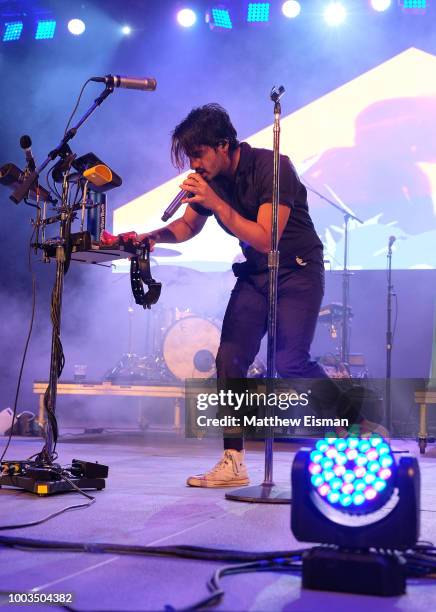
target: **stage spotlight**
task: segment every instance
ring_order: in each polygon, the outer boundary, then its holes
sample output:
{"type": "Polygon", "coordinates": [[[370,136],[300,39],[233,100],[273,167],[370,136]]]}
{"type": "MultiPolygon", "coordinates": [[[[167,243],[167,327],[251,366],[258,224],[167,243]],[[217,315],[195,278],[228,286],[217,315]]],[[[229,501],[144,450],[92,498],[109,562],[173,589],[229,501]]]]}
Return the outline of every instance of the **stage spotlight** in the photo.
{"type": "Polygon", "coordinates": [[[255,23],[256,22],[269,22],[270,3],[260,2],[262,3],[249,3],[247,11],[247,22],[255,23]]]}
{"type": "Polygon", "coordinates": [[[23,22],[19,21],[14,22],[9,22],[4,24],[4,32],[2,38],[3,42],[14,41],[19,40],[21,36],[23,28],[23,22]]]}
{"type": "Polygon", "coordinates": [[[365,439],[350,437],[345,439],[333,437],[319,440],[314,450],[303,449],[297,454],[292,467],[293,498],[292,529],[297,539],[352,547],[371,546],[394,548],[414,545],[418,535],[419,515],[416,510],[419,499],[419,468],[415,458],[402,457],[397,467],[388,442],[378,436],[365,439]],[[388,503],[394,506],[383,519],[376,513],[388,503]],[[374,512],[374,521],[368,520],[374,512]]]}
{"type": "Polygon", "coordinates": [[[86,28],[85,23],[80,19],[74,18],[76,19],[71,19],[68,23],[68,29],[70,33],[76,36],[78,36],[84,33],[86,28]]]}
{"type": "Polygon", "coordinates": [[[285,17],[289,18],[293,18],[297,17],[300,13],[301,11],[301,7],[300,3],[296,0],[287,0],[283,3],[282,8],[282,12],[285,17]]]}
{"type": "Polygon", "coordinates": [[[206,20],[211,28],[232,29],[233,25],[229,9],[225,8],[225,7],[221,5],[217,7],[212,7],[207,15],[206,20]]]}
{"type": "Polygon", "coordinates": [[[132,30],[130,26],[128,25],[124,25],[121,29],[122,34],[128,36],[132,33],[132,30]]]}
{"type": "Polygon", "coordinates": [[[387,10],[391,5],[391,0],[371,0],[371,5],[374,10],[378,12],[382,12],[387,10]]]}
{"type": "Polygon", "coordinates": [[[325,8],[324,13],[324,18],[328,25],[333,26],[337,26],[341,24],[345,21],[346,17],[346,10],[343,4],[335,1],[331,3],[325,8]]]}
{"type": "Polygon", "coordinates": [[[187,28],[192,27],[196,23],[197,19],[196,13],[192,9],[188,8],[185,8],[180,10],[177,14],[177,20],[180,26],[187,28]]]}
{"type": "Polygon", "coordinates": [[[328,548],[312,548],[303,558],[303,586],[309,588],[381,595],[397,595],[405,591],[405,571],[398,556],[370,549],[399,550],[414,547],[419,537],[420,489],[419,465],[415,457],[402,456],[397,465],[388,443],[377,435],[367,438],[350,437],[345,439],[330,437],[318,441],[314,449],[302,449],[297,453],[292,466],[292,500],[291,529],[298,541],[334,545],[328,548]]]}
{"type": "Polygon", "coordinates": [[[38,20],[37,27],[35,35],[35,40],[53,39],[55,33],[56,25],[56,20],[38,20]]]}

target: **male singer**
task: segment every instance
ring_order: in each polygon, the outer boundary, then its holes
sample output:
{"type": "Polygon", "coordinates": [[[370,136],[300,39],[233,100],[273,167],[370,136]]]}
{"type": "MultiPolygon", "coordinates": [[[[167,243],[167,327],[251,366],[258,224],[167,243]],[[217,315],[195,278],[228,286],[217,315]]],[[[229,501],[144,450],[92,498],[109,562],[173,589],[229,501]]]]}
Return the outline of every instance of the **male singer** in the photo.
{"type": "MultiPolygon", "coordinates": [[[[202,230],[208,218],[213,215],[224,231],[238,238],[246,261],[233,267],[237,281],[230,298],[223,322],[221,340],[216,360],[217,379],[244,378],[260,347],[261,340],[267,329],[268,295],[268,278],[267,255],[271,248],[273,151],[253,148],[245,142],[239,143],[236,132],[226,111],[217,104],[208,104],[193,110],[175,129],[172,135],[172,160],[180,170],[187,160],[194,171],[182,183],[181,188],[190,194],[184,201],[188,204],[183,215],[162,228],[143,234],[153,243],[178,243],[191,239],[202,230]]],[[[280,261],[278,287],[277,341],[276,365],[278,373],[283,378],[326,378],[325,373],[316,362],[310,360],[310,346],[313,338],[324,287],[323,246],[316,233],[308,210],[307,193],[288,157],[282,155],[280,163],[280,188],[278,222],[280,261]]],[[[249,482],[243,447],[243,437],[224,437],[224,455],[210,471],[188,478],[187,485],[201,487],[245,486],[249,482]]]]}

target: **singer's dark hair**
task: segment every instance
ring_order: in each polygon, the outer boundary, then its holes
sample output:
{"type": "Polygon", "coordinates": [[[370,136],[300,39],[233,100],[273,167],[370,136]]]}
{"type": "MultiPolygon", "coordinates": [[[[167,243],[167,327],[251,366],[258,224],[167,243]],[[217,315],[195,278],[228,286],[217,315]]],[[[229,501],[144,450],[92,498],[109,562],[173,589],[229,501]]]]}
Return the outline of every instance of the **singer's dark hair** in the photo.
{"type": "Polygon", "coordinates": [[[193,109],[183,121],[177,125],[172,134],[172,138],[171,157],[174,165],[181,170],[185,165],[189,156],[194,157],[200,146],[209,146],[215,148],[228,141],[230,152],[235,150],[239,146],[239,142],[237,138],[237,133],[226,110],[218,104],[214,103],[210,103],[198,108],[193,109]]]}

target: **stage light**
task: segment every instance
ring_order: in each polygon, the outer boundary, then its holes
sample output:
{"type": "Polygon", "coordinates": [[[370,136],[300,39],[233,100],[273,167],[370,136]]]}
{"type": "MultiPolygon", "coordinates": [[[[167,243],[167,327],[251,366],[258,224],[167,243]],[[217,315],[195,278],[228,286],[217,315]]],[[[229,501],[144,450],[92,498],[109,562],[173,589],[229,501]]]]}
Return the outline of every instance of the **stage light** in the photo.
{"type": "Polygon", "coordinates": [[[374,10],[378,12],[382,12],[387,10],[391,5],[391,0],[371,0],[371,5],[374,10]]]}
{"type": "Polygon", "coordinates": [[[257,22],[269,22],[270,3],[260,2],[262,3],[249,3],[247,13],[247,21],[252,23],[257,22]]]}
{"type": "Polygon", "coordinates": [[[337,26],[341,24],[345,21],[346,17],[346,10],[343,4],[335,1],[331,3],[325,8],[324,13],[324,18],[328,25],[333,26],[337,26]]]}
{"type": "Polygon", "coordinates": [[[38,20],[37,27],[35,35],[35,40],[40,40],[53,39],[55,33],[56,25],[56,20],[38,20]]]}
{"type": "Polygon", "coordinates": [[[76,36],[78,36],[84,33],[86,28],[85,23],[80,19],[74,18],[76,19],[71,19],[68,23],[68,29],[70,33],[76,36]]]}
{"type": "Polygon", "coordinates": [[[285,17],[290,18],[294,18],[298,16],[300,14],[301,10],[301,6],[299,2],[295,0],[288,0],[283,3],[282,8],[282,12],[285,17]]]}
{"type": "Polygon", "coordinates": [[[231,18],[230,12],[227,8],[221,7],[213,7],[210,12],[209,17],[209,26],[213,27],[225,29],[232,29],[233,25],[231,18]]]}
{"type": "Polygon", "coordinates": [[[197,19],[196,13],[190,8],[186,8],[180,10],[177,14],[177,20],[180,26],[188,28],[193,26],[196,23],[197,19]]]}
{"type": "Polygon", "coordinates": [[[388,443],[379,436],[374,435],[367,439],[351,437],[345,439],[330,437],[318,441],[314,449],[302,449],[297,453],[292,466],[292,497],[291,530],[298,541],[333,545],[333,547],[314,547],[303,558],[303,586],[307,588],[379,595],[398,595],[405,591],[405,573],[400,560],[393,555],[373,552],[368,549],[400,550],[414,547],[419,537],[420,491],[419,465],[415,457],[401,457],[397,465],[388,443]]]}
{"type": "Polygon", "coordinates": [[[132,30],[130,26],[128,25],[124,25],[121,29],[122,34],[127,36],[131,34],[132,30]]]}
{"type": "Polygon", "coordinates": [[[19,40],[21,36],[23,28],[23,22],[19,21],[9,22],[4,24],[3,42],[14,41],[19,40]]]}

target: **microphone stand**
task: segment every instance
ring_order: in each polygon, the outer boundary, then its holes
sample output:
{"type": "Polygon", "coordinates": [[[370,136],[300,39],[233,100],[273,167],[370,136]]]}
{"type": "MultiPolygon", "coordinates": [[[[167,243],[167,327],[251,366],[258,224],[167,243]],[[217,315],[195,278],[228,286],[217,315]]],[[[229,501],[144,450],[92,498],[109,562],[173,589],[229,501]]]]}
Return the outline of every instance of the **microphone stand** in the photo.
{"type": "MultiPolygon", "coordinates": [[[[61,315],[64,278],[69,261],[68,242],[70,228],[74,207],[70,207],[68,203],[69,186],[67,179],[68,168],[64,174],[60,212],[60,238],[56,245],[56,264],[55,281],[52,293],[51,311],[52,331],[51,352],[49,382],[44,398],[44,403],[46,418],[44,428],[45,446],[36,459],[46,465],[51,465],[56,457],[55,450],[58,435],[56,415],[57,382],[63,367],[63,357],[60,336],[61,315]]],[[[67,148],[67,143],[74,137],[81,126],[97,108],[113,91],[113,87],[107,87],[81,118],[75,126],[66,132],[59,145],[49,153],[45,161],[25,179],[12,194],[11,199],[17,204],[26,197],[28,193],[46,166],[57,157],[63,157],[67,148]]]]}
{"type": "Polygon", "coordinates": [[[349,315],[348,311],[349,305],[349,278],[351,274],[348,269],[349,243],[349,220],[353,219],[363,224],[362,220],[350,213],[343,207],[334,202],[306,184],[307,189],[338,210],[344,215],[344,249],[343,260],[342,283],[342,321],[341,326],[342,328],[340,354],[341,363],[348,364],[349,360],[349,315]]]}
{"type": "MultiPolygon", "coordinates": [[[[274,392],[274,380],[276,376],[276,341],[277,319],[277,296],[279,261],[278,238],[279,177],[280,173],[280,120],[281,110],[280,99],[285,91],[284,86],[272,88],[270,97],[274,104],[273,150],[274,154],[273,175],[271,249],[268,255],[269,281],[268,306],[267,365],[267,394],[274,392]]],[[[267,426],[265,440],[265,455],[264,480],[262,484],[236,490],[225,495],[230,500],[248,502],[291,504],[291,490],[283,490],[275,485],[273,481],[273,452],[274,430],[272,426],[267,426]]],[[[274,415],[274,407],[267,404],[264,415],[268,422],[272,422],[274,415]]]]}
{"type": "Polygon", "coordinates": [[[386,373],[385,396],[385,409],[386,425],[389,433],[391,433],[392,421],[391,383],[391,370],[392,348],[393,337],[392,328],[392,296],[394,295],[393,291],[392,276],[392,248],[393,242],[389,238],[387,258],[388,269],[387,300],[387,320],[386,343],[386,373]]]}

